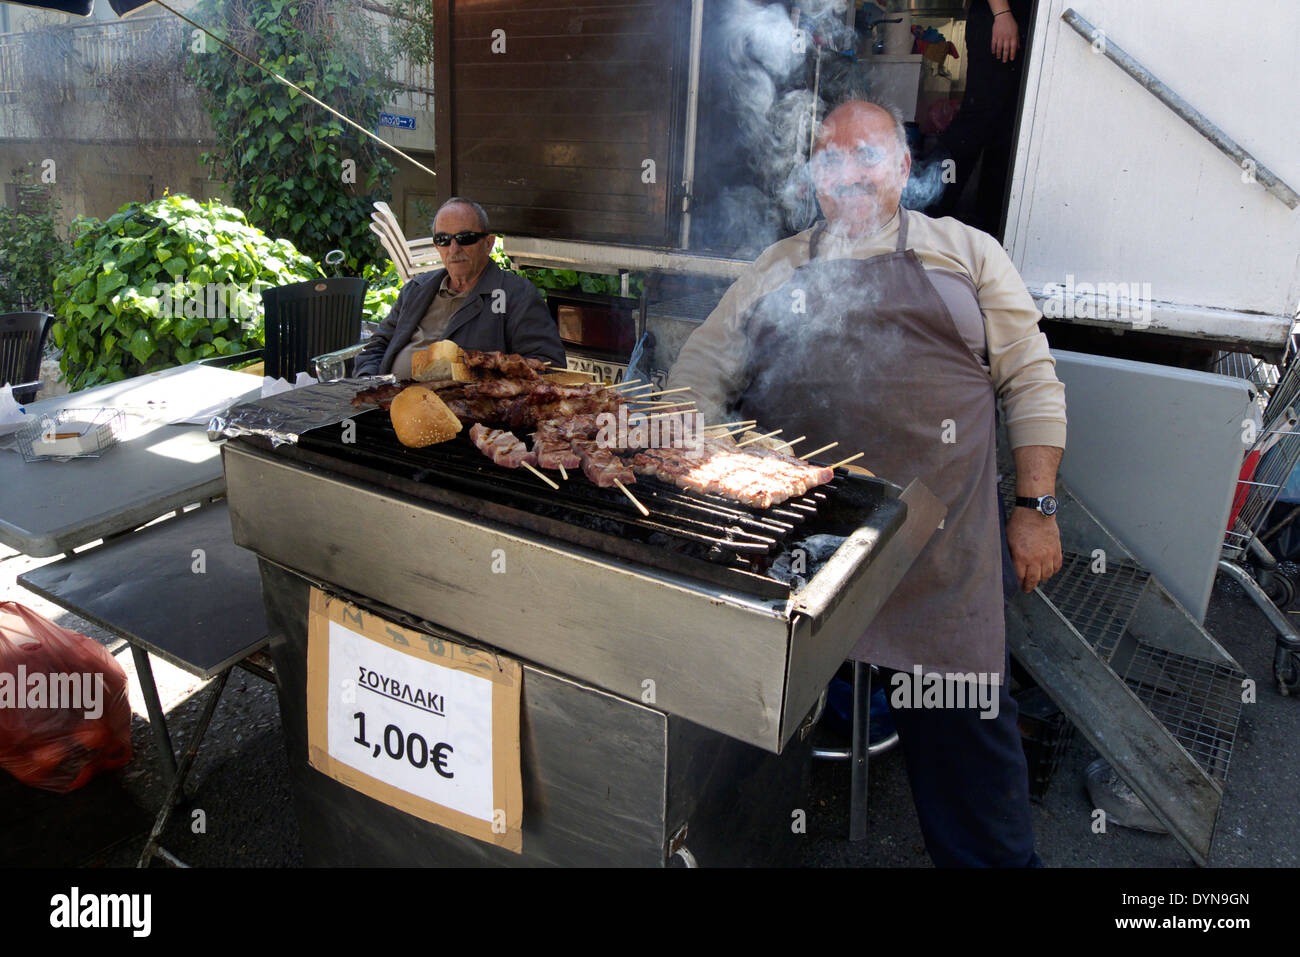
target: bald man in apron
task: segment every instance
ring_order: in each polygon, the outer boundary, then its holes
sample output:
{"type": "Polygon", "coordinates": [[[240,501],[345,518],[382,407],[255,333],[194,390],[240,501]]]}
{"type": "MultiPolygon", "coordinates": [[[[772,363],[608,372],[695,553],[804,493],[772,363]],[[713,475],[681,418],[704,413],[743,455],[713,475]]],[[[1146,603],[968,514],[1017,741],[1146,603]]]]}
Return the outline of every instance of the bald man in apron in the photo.
{"type": "Polygon", "coordinates": [[[1003,585],[1030,590],[1061,568],[1061,548],[1051,498],[1065,438],[1064,395],[1028,292],[996,239],[951,219],[936,220],[898,206],[911,164],[899,118],[877,105],[851,101],[830,112],[823,124],[812,163],[823,222],[766,250],[683,347],[668,386],[691,385],[699,408],[714,422],[734,412],[767,428],[866,453],[860,464],[903,487],[917,477],[948,506],[945,521],[858,642],[852,657],[879,666],[904,753],[928,852],[937,866],[1036,866],[1026,767],[1007,681],[1003,585]],[[1016,462],[1017,508],[1004,521],[997,492],[995,432],[999,398],[1016,462]],[[944,680],[941,700],[913,695],[917,668],[926,679],[969,674],[959,700],[984,704],[957,708],[959,679],[944,680]]]}

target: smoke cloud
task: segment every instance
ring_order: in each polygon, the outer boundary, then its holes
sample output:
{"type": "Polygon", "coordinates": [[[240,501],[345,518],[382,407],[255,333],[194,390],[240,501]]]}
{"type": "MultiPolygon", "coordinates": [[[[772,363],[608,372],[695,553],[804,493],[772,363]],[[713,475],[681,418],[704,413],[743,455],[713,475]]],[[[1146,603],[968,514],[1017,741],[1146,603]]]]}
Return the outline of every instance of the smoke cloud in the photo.
{"type": "MultiPolygon", "coordinates": [[[[730,182],[720,182],[694,213],[696,242],[727,254],[751,257],[778,240],[811,226],[819,214],[808,157],[815,127],[832,107],[845,99],[870,97],[871,90],[866,68],[851,53],[859,47],[859,36],[845,22],[846,0],[798,0],[789,6],[745,0],[729,0],[721,5],[718,23],[722,63],[706,67],[725,77],[725,94],[737,137],[724,146],[730,155],[703,156],[700,163],[735,171],[730,182]]],[[[909,208],[921,209],[933,203],[943,189],[939,164],[915,164],[901,202],[909,208]]]]}

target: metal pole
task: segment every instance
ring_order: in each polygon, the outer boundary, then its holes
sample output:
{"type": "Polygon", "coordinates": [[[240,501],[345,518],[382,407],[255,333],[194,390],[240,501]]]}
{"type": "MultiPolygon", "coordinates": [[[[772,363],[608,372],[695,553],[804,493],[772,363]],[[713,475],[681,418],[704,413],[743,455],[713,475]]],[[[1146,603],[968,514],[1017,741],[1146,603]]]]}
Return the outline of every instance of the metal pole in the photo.
{"type": "MultiPolygon", "coordinates": [[[[1300,206],[1300,195],[1217,126],[1193,107],[1100,31],[1103,42],[1098,50],[1236,163],[1239,167],[1252,169],[1257,182],[1293,210],[1300,206]]],[[[1069,7],[1062,15],[1063,20],[1097,49],[1096,41],[1100,33],[1090,22],[1069,7]]]]}
{"type": "Polygon", "coordinates": [[[130,646],[135,665],[138,680],[141,686],[151,727],[159,754],[158,758],[166,783],[170,786],[176,779],[176,759],[158,694],[147,651],[132,642],[130,646]]]}
{"type": "Polygon", "coordinates": [[[866,826],[871,680],[871,665],[855,661],[853,667],[852,750],[850,766],[850,841],[861,841],[866,839],[866,826]]]}
{"type": "Polygon", "coordinates": [[[679,244],[682,249],[689,248],[691,217],[690,209],[694,175],[698,117],[699,82],[702,38],[703,0],[691,0],[690,58],[688,78],[688,92],[684,151],[682,211],[679,244]]]}
{"type": "Polygon", "coordinates": [[[217,676],[213,683],[199,720],[175,777],[169,788],[148,839],[137,864],[138,869],[147,867],[156,850],[163,831],[182,792],[184,781],[197,755],[199,747],[214,713],[232,668],[228,668],[217,676]]]}

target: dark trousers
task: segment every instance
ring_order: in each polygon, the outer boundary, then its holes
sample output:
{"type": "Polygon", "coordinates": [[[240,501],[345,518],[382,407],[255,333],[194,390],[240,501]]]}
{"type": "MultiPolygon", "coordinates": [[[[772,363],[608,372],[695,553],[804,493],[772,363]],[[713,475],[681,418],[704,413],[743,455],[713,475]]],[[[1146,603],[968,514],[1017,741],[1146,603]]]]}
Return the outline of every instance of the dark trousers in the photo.
{"type": "MultiPolygon", "coordinates": [[[[1009,651],[999,693],[998,717],[992,719],[980,718],[980,708],[895,708],[892,701],[894,670],[879,669],[903,750],[914,800],[928,852],[935,866],[1041,867],[1041,862],[1035,854],[1026,762],[1017,725],[1018,708],[1008,689],[1009,651]]],[[[1005,537],[1005,518],[1002,514],[1003,592],[1011,595],[1019,588],[1005,537]]]]}
{"type": "Polygon", "coordinates": [[[1001,221],[1012,150],[1015,122],[1026,51],[1024,47],[1033,5],[1031,0],[1011,0],[1011,10],[1020,30],[1021,48],[1012,62],[1006,64],[995,58],[991,50],[993,17],[986,0],[973,0],[966,27],[967,67],[966,89],[960,110],[939,139],[939,149],[955,162],[955,180],[946,187],[931,215],[942,216],[954,215],[972,172],[982,157],[984,166],[970,224],[1001,239],[1001,221]]]}

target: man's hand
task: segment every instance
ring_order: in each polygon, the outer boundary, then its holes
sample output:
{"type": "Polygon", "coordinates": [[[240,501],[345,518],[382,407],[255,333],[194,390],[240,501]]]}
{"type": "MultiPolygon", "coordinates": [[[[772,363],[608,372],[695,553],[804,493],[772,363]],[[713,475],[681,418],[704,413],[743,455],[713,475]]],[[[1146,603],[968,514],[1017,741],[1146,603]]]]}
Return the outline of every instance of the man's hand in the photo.
{"type": "Polygon", "coordinates": [[[991,49],[993,56],[1005,63],[1013,61],[1017,54],[1020,42],[1019,29],[1013,14],[1009,11],[995,17],[992,30],[991,49]]]}
{"type": "Polygon", "coordinates": [[[1047,517],[1029,508],[1015,507],[1006,527],[1009,548],[1015,569],[1023,592],[1030,592],[1039,584],[1056,574],[1061,568],[1063,560],[1059,531],[1055,517],[1047,517]]]}
{"type": "MultiPolygon", "coordinates": [[[[1055,517],[1045,516],[1031,508],[1015,507],[1009,517],[1006,530],[1011,557],[1023,591],[1028,592],[1060,570],[1063,562],[1059,531],[1055,517]]],[[[1035,498],[1054,493],[1056,476],[1063,451],[1060,447],[1030,445],[1013,449],[1016,471],[1016,492],[1018,496],[1035,498]]]]}

